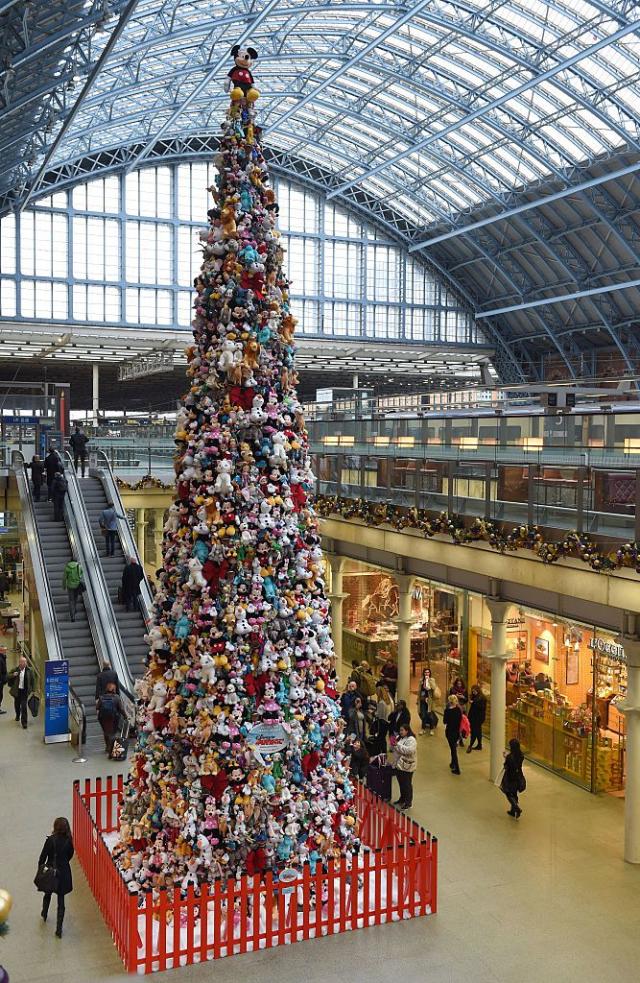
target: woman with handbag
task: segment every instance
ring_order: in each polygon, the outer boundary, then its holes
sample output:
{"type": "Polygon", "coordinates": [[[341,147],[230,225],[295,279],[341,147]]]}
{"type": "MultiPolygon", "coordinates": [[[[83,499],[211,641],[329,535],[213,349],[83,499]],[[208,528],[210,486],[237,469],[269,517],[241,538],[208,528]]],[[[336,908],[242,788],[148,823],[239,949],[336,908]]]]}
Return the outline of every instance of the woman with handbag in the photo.
{"type": "Polygon", "coordinates": [[[73,840],[68,820],[62,816],[54,821],[52,834],[46,839],[38,861],[38,872],[35,879],[36,888],[44,893],[41,917],[46,923],[52,894],[57,894],[56,936],[61,939],[65,908],[65,896],[73,891],[70,862],[74,854],[73,840]]]}
{"type": "Polygon", "coordinates": [[[399,799],[394,802],[401,810],[412,808],[413,796],[413,774],[416,769],[417,761],[417,741],[409,726],[402,724],[399,728],[398,739],[393,749],[392,764],[398,783],[400,792],[399,799]]]}
{"type": "Polygon", "coordinates": [[[430,736],[433,736],[437,720],[434,710],[435,692],[435,682],[431,675],[431,670],[428,668],[424,668],[418,691],[418,710],[422,727],[419,735],[423,735],[429,732],[430,736]]]}
{"type": "Polygon", "coordinates": [[[526,780],[523,773],[522,766],[524,758],[519,741],[512,738],[509,743],[509,752],[505,755],[504,764],[504,772],[500,786],[501,791],[506,795],[511,807],[507,814],[515,819],[519,819],[522,813],[518,800],[518,794],[526,790],[526,780]]]}

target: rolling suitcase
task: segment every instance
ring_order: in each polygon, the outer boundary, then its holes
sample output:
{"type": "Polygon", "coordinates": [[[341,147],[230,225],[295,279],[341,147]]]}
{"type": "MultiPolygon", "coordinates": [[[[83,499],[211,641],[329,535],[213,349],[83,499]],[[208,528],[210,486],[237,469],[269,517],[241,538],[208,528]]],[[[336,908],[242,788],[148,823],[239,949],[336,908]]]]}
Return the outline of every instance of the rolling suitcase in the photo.
{"type": "Polygon", "coordinates": [[[373,792],[386,801],[390,801],[392,793],[392,782],[393,768],[386,762],[386,755],[379,755],[371,760],[367,772],[367,787],[373,792]]]}

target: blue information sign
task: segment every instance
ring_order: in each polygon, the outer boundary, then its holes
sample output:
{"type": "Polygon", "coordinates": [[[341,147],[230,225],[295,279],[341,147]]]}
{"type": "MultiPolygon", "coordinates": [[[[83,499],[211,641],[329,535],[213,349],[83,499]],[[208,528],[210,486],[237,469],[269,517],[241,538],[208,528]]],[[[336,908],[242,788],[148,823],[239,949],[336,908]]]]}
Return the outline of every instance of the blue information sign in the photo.
{"type": "Polygon", "coordinates": [[[52,743],[66,741],[70,739],[68,720],[69,676],[69,660],[53,660],[45,662],[45,743],[52,743]]]}

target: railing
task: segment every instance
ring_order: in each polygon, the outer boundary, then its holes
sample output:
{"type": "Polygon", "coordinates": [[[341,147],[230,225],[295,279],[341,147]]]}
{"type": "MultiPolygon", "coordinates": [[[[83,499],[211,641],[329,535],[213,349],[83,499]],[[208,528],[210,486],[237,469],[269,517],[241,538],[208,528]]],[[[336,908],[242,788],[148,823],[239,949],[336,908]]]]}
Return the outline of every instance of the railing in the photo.
{"type": "Polygon", "coordinates": [[[173,438],[156,436],[142,437],[128,435],[124,437],[101,437],[91,438],[91,451],[102,452],[114,472],[124,479],[129,481],[150,474],[167,482],[173,482],[175,475],[173,464],[175,445],[173,438]]]}
{"type": "MultiPolygon", "coordinates": [[[[123,508],[119,490],[107,455],[98,449],[97,458],[100,463],[98,468],[90,468],[90,472],[100,479],[105,489],[108,499],[123,508]]],[[[137,544],[126,516],[122,519],[117,513],[117,527],[121,545],[125,556],[132,556],[136,558],[144,571],[144,559],[139,556],[137,544]]],[[[145,572],[144,578],[140,585],[140,603],[143,616],[147,626],[151,623],[153,615],[153,600],[145,572]]]]}
{"type": "Polygon", "coordinates": [[[100,668],[108,661],[116,671],[120,684],[120,695],[126,717],[131,728],[135,726],[136,713],[133,692],[133,680],[109,595],[105,579],[70,453],[65,451],[65,473],[68,483],[68,493],[65,499],[65,513],[72,553],[83,567],[87,589],[85,595],[87,602],[85,606],[100,668]]]}
{"type": "Polygon", "coordinates": [[[218,880],[195,891],[192,885],[185,889],[131,892],[112,860],[103,835],[116,831],[123,792],[123,776],[108,778],[104,787],[101,780],[73,783],[73,833],[77,856],[127,970],[147,973],[404,919],[437,912],[437,839],[408,817],[400,813],[361,786],[357,786],[356,797],[361,839],[365,847],[359,855],[330,861],[325,871],[319,863],[313,870],[308,862],[286,886],[271,873],[218,880]]]}

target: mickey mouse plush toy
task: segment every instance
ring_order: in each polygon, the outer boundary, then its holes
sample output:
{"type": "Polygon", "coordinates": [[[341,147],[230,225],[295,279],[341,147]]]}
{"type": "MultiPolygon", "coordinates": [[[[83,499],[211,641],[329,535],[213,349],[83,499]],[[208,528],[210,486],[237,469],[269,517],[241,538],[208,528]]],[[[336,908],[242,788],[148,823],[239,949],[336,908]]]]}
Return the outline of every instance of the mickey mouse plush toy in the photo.
{"type": "Polygon", "coordinates": [[[235,44],[231,51],[235,64],[234,68],[228,73],[228,80],[226,87],[230,94],[231,100],[236,102],[244,98],[250,102],[255,102],[259,97],[259,92],[253,85],[253,76],[250,69],[253,63],[258,57],[257,51],[252,47],[245,48],[235,44]]]}

